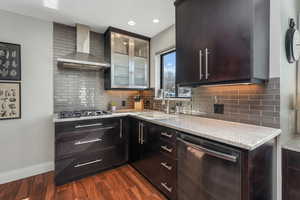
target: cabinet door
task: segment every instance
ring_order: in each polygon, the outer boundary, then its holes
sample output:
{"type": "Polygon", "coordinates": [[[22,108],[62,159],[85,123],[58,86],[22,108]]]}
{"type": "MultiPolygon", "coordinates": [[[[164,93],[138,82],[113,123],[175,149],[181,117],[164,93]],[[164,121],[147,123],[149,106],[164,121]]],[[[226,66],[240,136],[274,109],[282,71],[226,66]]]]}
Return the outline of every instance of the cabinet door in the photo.
{"type": "Polygon", "coordinates": [[[120,34],[116,33],[111,33],[111,48],[112,63],[111,70],[111,84],[113,88],[128,88],[130,84],[130,57],[129,38],[120,34]]]}
{"type": "Polygon", "coordinates": [[[160,152],[159,144],[160,138],[160,127],[152,124],[143,122],[143,132],[142,136],[143,140],[142,145],[143,147],[141,153],[141,173],[149,179],[153,184],[156,183],[155,177],[156,179],[160,168],[160,156],[159,158],[160,152]]]}
{"type": "Polygon", "coordinates": [[[199,24],[196,26],[201,26],[205,31],[205,38],[201,38],[208,43],[207,44],[204,49],[204,72],[209,74],[208,78],[208,82],[214,82],[231,81],[249,79],[251,62],[251,31],[252,6],[253,8],[252,1],[246,0],[200,0],[197,7],[204,9],[200,14],[199,12],[200,17],[204,19],[208,22],[205,26],[199,24]],[[207,53],[205,50],[207,47],[207,53]]]}
{"type": "Polygon", "coordinates": [[[205,28],[210,21],[205,20],[205,15],[202,13],[206,10],[202,5],[206,0],[202,1],[196,0],[187,0],[182,2],[176,6],[176,84],[188,84],[201,82],[203,79],[203,52],[204,48],[207,46],[205,38],[205,28]]]}
{"type": "Polygon", "coordinates": [[[129,138],[129,163],[130,163],[135,166],[136,162],[138,162],[140,159],[140,123],[138,120],[131,118],[130,119],[129,138]]]}
{"type": "Polygon", "coordinates": [[[144,40],[137,39],[133,39],[133,53],[132,60],[133,68],[132,85],[133,83],[132,88],[146,88],[148,87],[149,77],[149,42],[144,40]]]}

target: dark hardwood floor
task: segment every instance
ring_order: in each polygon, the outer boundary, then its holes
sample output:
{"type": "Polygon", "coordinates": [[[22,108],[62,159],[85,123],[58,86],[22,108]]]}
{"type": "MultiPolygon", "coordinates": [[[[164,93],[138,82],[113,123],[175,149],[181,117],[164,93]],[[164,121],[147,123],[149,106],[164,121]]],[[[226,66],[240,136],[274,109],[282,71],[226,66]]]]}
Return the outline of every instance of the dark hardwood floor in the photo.
{"type": "Polygon", "coordinates": [[[51,172],[12,182],[0,185],[0,200],[166,200],[166,198],[157,191],[151,184],[129,165],[126,165],[121,167],[101,173],[63,185],[64,186],[55,187],[53,180],[54,176],[54,172],[51,172]]]}

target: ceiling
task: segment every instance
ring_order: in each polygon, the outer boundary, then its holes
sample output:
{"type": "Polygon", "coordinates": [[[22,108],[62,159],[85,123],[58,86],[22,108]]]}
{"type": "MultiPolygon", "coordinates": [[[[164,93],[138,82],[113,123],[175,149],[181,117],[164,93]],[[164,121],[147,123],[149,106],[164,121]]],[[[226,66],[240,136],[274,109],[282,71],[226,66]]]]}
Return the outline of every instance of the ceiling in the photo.
{"type": "Polygon", "coordinates": [[[173,0],[1,0],[0,9],[49,21],[53,21],[69,25],[74,25],[77,23],[89,25],[92,30],[103,33],[107,28],[108,26],[112,26],[130,31],[152,37],[165,29],[175,23],[175,9],[173,4],[173,0]],[[130,26],[126,23],[131,20],[136,22],[136,26],[130,26]],[[155,24],[151,21],[156,18],[160,20],[160,22],[155,24]]]}

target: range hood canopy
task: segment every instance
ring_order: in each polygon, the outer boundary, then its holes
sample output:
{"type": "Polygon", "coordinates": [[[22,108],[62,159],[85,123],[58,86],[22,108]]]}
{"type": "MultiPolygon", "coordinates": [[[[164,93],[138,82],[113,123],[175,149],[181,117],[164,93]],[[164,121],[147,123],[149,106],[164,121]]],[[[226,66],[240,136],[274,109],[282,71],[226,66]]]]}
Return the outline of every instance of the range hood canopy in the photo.
{"type": "Polygon", "coordinates": [[[58,63],[59,66],[67,68],[84,69],[94,70],[98,70],[110,67],[110,64],[103,59],[97,57],[91,54],[90,53],[90,30],[88,26],[77,24],[76,27],[77,34],[76,37],[76,52],[73,53],[64,57],[60,58],[57,59],[58,63]]]}

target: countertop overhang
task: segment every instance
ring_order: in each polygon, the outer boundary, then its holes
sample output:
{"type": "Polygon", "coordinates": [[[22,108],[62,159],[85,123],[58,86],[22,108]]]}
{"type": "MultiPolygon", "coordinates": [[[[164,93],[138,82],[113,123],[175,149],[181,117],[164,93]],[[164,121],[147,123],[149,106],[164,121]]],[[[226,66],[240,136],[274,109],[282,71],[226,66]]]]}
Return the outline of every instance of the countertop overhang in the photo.
{"type": "Polygon", "coordinates": [[[119,117],[124,117],[128,116],[132,117],[177,130],[186,133],[215,141],[226,144],[243,149],[251,151],[275,138],[281,134],[281,130],[273,128],[259,126],[234,122],[232,122],[189,115],[167,115],[164,113],[155,111],[156,115],[161,114],[167,117],[157,119],[145,116],[145,113],[152,113],[149,111],[145,112],[127,112],[115,113],[108,115],[99,116],[95,117],[89,117],[73,118],[59,119],[55,114],[53,120],[55,123],[86,120],[119,117]]]}

